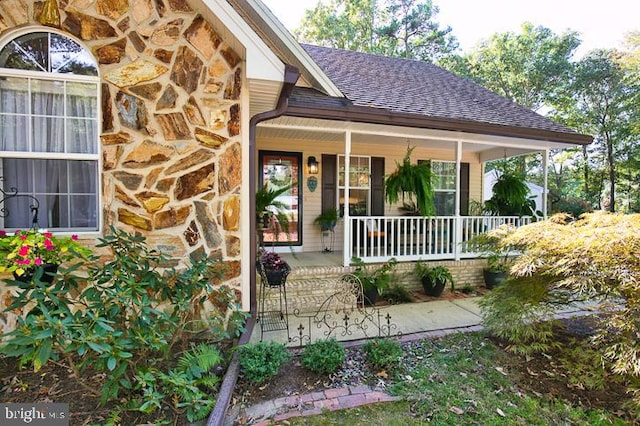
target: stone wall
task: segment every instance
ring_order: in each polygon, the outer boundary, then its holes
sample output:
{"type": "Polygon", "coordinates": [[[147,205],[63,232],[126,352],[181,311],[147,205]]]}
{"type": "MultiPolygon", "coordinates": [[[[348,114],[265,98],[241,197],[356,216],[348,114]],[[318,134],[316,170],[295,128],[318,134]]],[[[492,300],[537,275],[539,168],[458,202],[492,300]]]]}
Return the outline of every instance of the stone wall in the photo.
{"type": "Polygon", "coordinates": [[[35,32],[45,24],[80,40],[94,55],[98,63],[102,84],[102,127],[101,131],[104,229],[111,225],[147,235],[149,244],[178,259],[197,252],[224,259],[229,266],[225,282],[235,289],[239,302],[241,281],[240,202],[242,152],[240,137],[240,100],[244,75],[244,61],[221,38],[209,22],[191,8],[186,0],[1,0],[0,5],[0,37],[15,28],[32,25],[35,32]]]}

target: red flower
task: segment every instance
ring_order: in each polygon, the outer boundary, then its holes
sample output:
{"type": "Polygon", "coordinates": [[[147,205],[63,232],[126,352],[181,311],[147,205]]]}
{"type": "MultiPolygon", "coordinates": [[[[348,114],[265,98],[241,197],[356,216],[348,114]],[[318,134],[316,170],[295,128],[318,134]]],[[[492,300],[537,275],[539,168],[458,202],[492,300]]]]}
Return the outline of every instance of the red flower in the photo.
{"type": "Polygon", "coordinates": [[[78,239],[78,235],[74,234],[71,236],[71,238],[72,240],[77,241],[78,239]]]}
{"type": "Polygon", "coordinates": [[[30,247],[28,246],[22,246],[19,251],[18,254],[19,256],[26,257],[29,253],[30,247]]]}
{"type": "Polygon", "coordinates": [[[6,236],[6,231],[2,230],[0,230],[0,236],[6,236]]]}

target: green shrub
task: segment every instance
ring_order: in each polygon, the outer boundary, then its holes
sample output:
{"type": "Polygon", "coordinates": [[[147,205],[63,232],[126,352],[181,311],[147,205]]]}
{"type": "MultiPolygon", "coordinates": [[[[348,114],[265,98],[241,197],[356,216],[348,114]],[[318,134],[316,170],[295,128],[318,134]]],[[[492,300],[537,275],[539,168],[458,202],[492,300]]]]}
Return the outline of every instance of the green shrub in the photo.
{"type": "Polygon", "coordinates": [[[344,362],[345,358],[346,352],[343,346],[333,338],[329,339],[319,340],[306,346],[302,354],[302,363],[304,367],[313,372],[324,374],[331,374],[340,368],[344,362]]]}
{"type": "Polygon", "coordinates": [[[410,292],[403,286],[399,284],[392,284],[389,288],[385,290],[381,297],[386,300],[390,303],[393,304],[410,303],[414,301],[414,299],[410,292]]]}
{"type": "MultiPolygon", "coordinates": [[[[61,266],[53,283],[8,281],[7,286],[16,288],[16,295],[9,309],[23,308],[26,314],[19,319],[15,330],[1,336],[7,340],[0,348],[0,354],[18,358],[21,364],[31,365],[36,371],[49,362],[54,361],[70,369],[79,385],[92,395],[100,396],[102,403],[120,398],[122,392],[127,392],[134,406],[138,391],[153,400],[150,388],[137,382],[147,373],[165,365],[168,370],[174,363],[173,354],[180,348],[185,349],[194,333],[206,332],[213,341],[226,337],[222,325],[234,307],[233,293],[226,287],[213,288],[222,276],[224,263],[204,258],[193,259],[185,269],[168,268],[168,259],[159,252],[148,247],[145,238],[111,228],[111,234],[102,238],[97,246],[109,248],[113,255],[112,260],[105,262],[95,258],[83,265],[77,264],[67,268],[61,266]],[[87,383],[82,373],[88,369],[106,373],[102,388],[97,391],[93,383],[87,383]],[[206,300],[212,301],[215,307],[208,318],[201,316],[206,300]],[[77,272],[80,268],[85,271],[82,275],[77,272]]],[[[167,376],[176,381],[176,388],[185,386],[181,394],[164,391],[156,396],[172,406],[210,405],[197,389],[200,385],[189,378],[196,371],[185,372],[179,368],[168,372],[158,370],[153,374],[155,378],[167,376]]],[[[159,404],[149,403],[143,411],[151,413],[159,404]]]]}
{"type": "Polygon", "coordinates": [[[248,344],[240,347],[240,362],[241,370],[247,380],[256,384],[261,384],[276,376],[281,368],[291,357],[284,345],[273,342],[260,342],[253,344],[248,344]]]}
{"type": "Polygon", "coordinates": [[[128,408],[145,413],[151,413],[168,405],[175,410],[179,409],[184,410],[188,421],[193,422],[205,418],[212,410],[216,400],[214,391],[221,379],[210,371],[223,362],[223,357],[215,346],[208,344],[200,344],[185,353],[178,359],[176,366],[167,373],[155,368],[145,368],[138,371],[135,378],[136,388],[142,394],[141,398],[129,402],[128,408]]]}
{"type": "Polygon", "coordinates": [[[375,339],[377,340],[370,341],[363,345],[363,349],[366,355],[368,363],[376,370],[393,370],[399,366],[403,355],[403,351],[399,342],[389,339],[375,339]]]}

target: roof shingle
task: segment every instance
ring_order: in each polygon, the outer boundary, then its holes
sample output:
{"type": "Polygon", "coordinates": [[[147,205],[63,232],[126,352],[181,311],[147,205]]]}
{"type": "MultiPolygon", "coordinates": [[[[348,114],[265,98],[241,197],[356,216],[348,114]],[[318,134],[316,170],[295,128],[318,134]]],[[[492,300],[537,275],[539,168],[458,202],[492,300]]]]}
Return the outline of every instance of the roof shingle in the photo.
{"type": "Polygon", "coordinates": [[[328,76],[353,105],[386,110],[392,113],[415,114],[432,118],[492,124],[502,126],[526,128],[577,135],[576,132],[495,93],[470,80],[458,76],[435,65],[421,61],[402,59],[303,44],[303,48],[328,76]]]}

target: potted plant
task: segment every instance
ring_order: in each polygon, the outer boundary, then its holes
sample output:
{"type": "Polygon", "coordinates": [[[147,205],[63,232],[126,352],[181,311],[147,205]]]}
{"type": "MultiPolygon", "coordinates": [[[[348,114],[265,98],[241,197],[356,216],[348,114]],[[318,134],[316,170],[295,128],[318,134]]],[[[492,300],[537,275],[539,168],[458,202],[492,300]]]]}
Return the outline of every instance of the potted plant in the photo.
{"type": "Polygon", "coordinates": [[[322,232],[333,230],[337,224],[338,218],[339,213],[337,208],[331,208],[324,211],[314,219],[314,224],[320,226],[322,232]]]}
{"type": "Polygon", "coordinates": [[[0,253],[5,260],[0,266],[0,272],[11,272],[17,280],[28,282],[35,276],[38,269],[43,271],[39,276],[42,281],[51,282],[59,266],[64,262],[70,261],[76,258],[87,259],[92,252],[87,248],[82,246],[78,241],[77,235],[65,237],[56,237],[49,231],[32,228],[28,230],[17,230],[13,234],[9,234],[4,231],[0,231],[0,253]]]}
{"type": "Polygon", "coordinates": [[[385,197],[388,203],[395,204],[401,201],[407,205],[414,203],[415,209],[423,216],[429,216],[435,213],[433,182],[433,174],[429,162],[411,163],[411,153],[415,147],[408,147],[402,163],[396,162],[396,170],[385,179],[385,197]]]}
{"type": "Polygon", "coordinates": [[[335,240],[335,236],[334,229],[337,225],[339,213],[338,209],[334,208],[330,208],[325,210],[314,219],[314,224],[316,224],[320,227],[321,233],[321,242],[324,248],[323,249],[324,252],[332,252],[335,240]]]}
{"type": "Polygon", "coordinates": [[[510,256],[511,252],[510,248],[501,245],[502,235],[510,231],[510,227],[504,225],[489,232],[476,235],[468,241],[468,244],[487,258],[487,265],[483,270],[483,276],[486,288],[491,289],[497,285],[508,277],[509,268],[512,260],[510,256]]]}
{"type": "Polygon", "coordinates": [[[255,197],[256,203],[256,217],[258,225],[268,229],[271,217],[275,216],[280,225],[286,232],[288,228],[288,223],[290,219],[286,213],[287,206],[277,198],[279,197],[287,192],[297,184],[295,182],[280,188],[272,189],[266,182],[262,189],[257,190],[255,197]]]}
{"type": "Polygon", "coordinates": [[[257,268],[261,276],[268,286],[274,287],[284,285],[291,269],[287,262],[276,252],[262,250],[259,254],[259,260],[257,263],[257,268]]]}
{"type": "Polygon", "coordinates": [[[420,278],[424,290],[427,295],[435,297],[440,297],[447,283],[451,283],[451,289],[455,290],[453,276],[448,268],[440,265],[432,267],[420,261],[415,264],[415,269],[416,275],[420,278]]]}
{"type": "Polygon", "coordinates": [[[375,305],[381,292],[388,288],[393,277],[393,272],[397,263],[396,259],[392,258],[378,267],[368,266],[359,258],[353,256],[352,261],[356,268],[353,273],[359,280],[362,285],[363,292],[362,296],[362,300],[366,305],[371,306],[375,305]]]}

